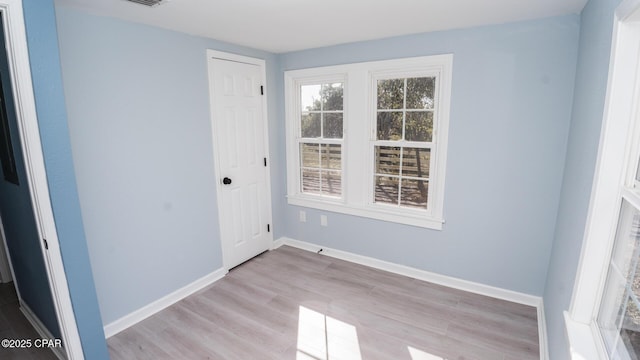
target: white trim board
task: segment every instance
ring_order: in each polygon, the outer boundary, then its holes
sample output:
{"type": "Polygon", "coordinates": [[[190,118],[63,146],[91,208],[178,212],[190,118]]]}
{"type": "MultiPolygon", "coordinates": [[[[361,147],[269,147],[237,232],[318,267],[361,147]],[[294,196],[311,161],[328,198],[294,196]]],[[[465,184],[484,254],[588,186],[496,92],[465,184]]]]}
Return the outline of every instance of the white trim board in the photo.
{"type": "Polygon", "coordinates": [[[221,268],[209,274],[202,277],[187,285],[131,313],[104,326],[105,337],[109,338],[147,318],[159,312],[183,299],[223,278],[226,274],[228,270],[221,268]]]}
{"type": "Polygon", "coordinates": [[[546,323],[544,315],[543,299],[541,297],[499,288],[426,271],[348,252],[322,246],[285,237],[281,237],[273,243],[272,249],[276,249],[281,246],[286,245],[308,251],[317,253],[322,250],[321,254],[343,260],[378,269],[405,276],[464,291],[481,295],[534,307],[537,309],[540,358],[544,360],[548,359],[548,351],[546,329],[546,323]]]}
{"type": "MultiPolygon", "coordinates": [[[[0,0],[0,10],[4,18],[5,40],[16,113],[16,119],[19,131],[19,141],[24,157],[27,184],[30,190],[31,200],[40,238],[47,239],[48,249],[41,243],[40,249],[47,268],[47,275],[62,339],[65,344],[66,355],[71,359],[84,359],[82,346],[69,291],[65,270],[60,251],[57,231],[51,203],[36,110],[22,3],[22,0],[0,0]]],[[[16,281],[16,287],[19,294],[19,285],[16,281]]]]}
{"type": "MultiPolygon", "coordinates": [[[[56,339],[44,324],[40,320],[26,303],[20,300],[20,310],[42,339],[56,339]]],[[[57,358],[62,360],[67,359],[66,354],[64,347],[50,347],[51,350],[57,358]]]]}
{"type": "Polygon", "coordinates": [[[538,330],[539,342],[540,360],[548,360],[549,358],[548,338],[547,334],[546,317],[545,313],[543,300],[541,299],[539,304],[537,307],[537,318],[538,330]]]}

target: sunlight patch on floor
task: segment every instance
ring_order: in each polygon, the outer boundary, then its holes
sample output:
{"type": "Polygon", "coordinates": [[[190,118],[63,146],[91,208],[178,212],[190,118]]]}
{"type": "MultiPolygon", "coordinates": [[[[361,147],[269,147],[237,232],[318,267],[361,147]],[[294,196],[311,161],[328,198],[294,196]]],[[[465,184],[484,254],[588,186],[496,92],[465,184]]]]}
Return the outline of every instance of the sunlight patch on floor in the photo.
{"type": "Polygon", "coordinates": [[[417,349],[410,346],[408,346],[408,349],[412,360],[446,360],[446,359],[417,349]]]}
{"type": "Polygon", "coordinates": [[[362,360],[356,327],[352,325],[338,320],[300,305],[299,310],[298,337],[297,342],[297,360],[336,360],[340,359],[351,360],[362,360]]]}

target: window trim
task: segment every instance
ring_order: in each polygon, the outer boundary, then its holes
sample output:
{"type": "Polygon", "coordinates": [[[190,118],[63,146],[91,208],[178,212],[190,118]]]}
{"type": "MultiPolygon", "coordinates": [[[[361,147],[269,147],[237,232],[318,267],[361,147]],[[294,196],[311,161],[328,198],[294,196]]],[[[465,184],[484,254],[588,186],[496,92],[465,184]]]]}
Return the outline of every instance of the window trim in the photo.
{"type": "Polygon", "coordinates": [[[288,194],[295,194],[299,197],[304,199],[337,204],[338,203],[344,203],[345,158],[346,128],[348,113],[347,108],[348,104],[347,95],[343,91],[343,137],[340,139],[326,139],[324,138],[312,139],[311,143],[328,144],[341,144],[341,173],[342,191],[340,197],[324,196],[320,194],[315,195],[303,193],[300,170],[301,161],[299,148],[300,144],[305,142],[301,135],[301,124],[298,120],[301,113],[299,105],[301,101],[301,96],[299,91],[295,91],[301,86],[308,85],[314,85],[320,83],[326,83],[339,82],[343,83],[343,89],[347,89],[347,74],[338,72],[325,74],[321,73],[312,74],[311,76],[299,77],[290,82],[285,82],[285,94],[294,94],[294,101],[288,102],[286,107],[287,129],[287,180],[288,194]],[[298,171],[293,171],[289,169],[295,169],[298,171]]]}
{"type": "MultiPolygon", "coordinates": [[[[320,194],[305,194],[305,196],[321,199],[328,201],[342,201],[344,198],[343,184],[344,174],[344,155],[346,112],[346,97],[343,92],[343,110],[341,111],[343,115],[343,134],[342,138],[325,138],[322,130],[319,138],[308,138],[302,137],[301,124],[299,117],[304,111],[298,106],[301,102],[301,95],[299,91],[295,91],[295,96],[294,109],[292,113],[298,119],[294,121],[294,134],[296,145],[296,162],[298,170],[302,170],[300,155],[300,144],[307,143],[319,144],[321,149],[323,145],[341,145],[341,166],[340,170],[341,176],[341,194],[339,197],[322,194],[322,182],[320,182],[320,194]]],[[[315,77],[299,80],[293,85],[297,88],[301,86],[331,83],[343,83],[343,89],[347,86],[346,79],[346,75],[341,74],[333,77],[315,77]]],[[[296,179],[298,186],[298,193],[303,194],[302,189],[301,172],[297,170],[296,179]]],[[[323,129],[322,118],[320,122],[321,129],[323,129]]],[[[321,166],[318,170],[322,172],[323,168],[321,166]]],[[[325,109],[320,112],[326,114],[325,109]]],[[[329,172],[330,169],[323,169],[329,172]]]]}
{"type": "Polygon", "coordinates": [[[627,169],[636,169],[640,148],[640,122],[634,120],[639,114],[640,101],[634,101],[640,93],[640,60],[638,56],[640,49],[640,0],[625,0],[616,8],[611,50],[611,59],[603,123],[600,138],[598,157],[586,223],[583,243],[569,310],[564,313],[566,331],[569,339],[571,356],[576,359],[609,358],[596,320],[604,291],[608,267],[614,242],[624,185],[632,184],[636,173],[627,169]]]}
{"type": "MultiPolygon", "coordinates": [[[[377,81],[386,79],[436,76],[436,87],[438,91],[434,92],[433,120],[434,124],[433,128],[432,139],[425,148],[430,149],[431,155],[428,198],[428,208],[424,210],[412,210],[400,207],[392,208],[396,211],[404,212],[406,216],[419,216],[421,212],[428,218],[434,219],[442,224],[444,220],[442,214],[442,202],[438,200],[444,194],[444,175],[440,169],[444,169],[444,165],[439,164],[446,164],[446,154],[448,134],[449,104],[449,97],[444,94],[441,85],[446,82],[441,79],[443,75],[441,68],[426,68],[421,70],[411,69],[406,69],[375,71],[370,72],[370,81],[369,90],[370,94],[369,117],[370,131],[368,164],[375,164],[375,145],[383,146],[414,147],[411,141],[403,140],[398,143],[385,140],[377,140],[376,118],[377,114],[377,81]],[[441,116],[446,116],[446,124],[442,125],[441,116]],[[431,172],[435,172],[435,176],[431,176],[431,172]],[[444,132],[444,136],[439,135],[444,132]]],[[[375,176],[375,166],[371,166],[369,174],[368,191],[370,198],[367,206],[382,211],[392,211],[389,205],[375,203],[375,188],[373,180],[375,176]]],[[[416,143],[417,147],[422,147],[416,143]]]]}
{"type": "Polygon", "coordinates": [[[444,222],[443,213],[447,149],[451,90],[453,54],[438,55],[331,66],[284,71],[287,172],[287,204],[306,207],[432,229],[441,230],[444,222]],[[426,73],[437,76],[437,96],[439,103],[434,104],[434,127],[432,157],[430,183],[430,207],[426,210],[397,207],[389,208],[374,203],[373,190],[374,169],[373,162],[373,144],[376,134],[374,92],[372,86],[375,76],[382,76],[386,74],[399,74],[406,77],[413,77],[426,73]],[[344,84],[344,116],[342,145],[342,199],[324,198],[302,193],[299,188],[299,155],[296,148],[299,125],[296,117],[299,100],[297,89],[301,84],[326,82],[330,79],[340,79],[344,84]]]}

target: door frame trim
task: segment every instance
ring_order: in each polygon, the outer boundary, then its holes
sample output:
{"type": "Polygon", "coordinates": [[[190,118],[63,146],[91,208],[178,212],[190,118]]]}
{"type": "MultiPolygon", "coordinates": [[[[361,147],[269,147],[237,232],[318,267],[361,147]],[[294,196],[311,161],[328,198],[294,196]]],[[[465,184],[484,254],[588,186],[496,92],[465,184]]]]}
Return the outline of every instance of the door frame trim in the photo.
{"type": "Polygon", "coordinates": [[[219,153],[215,150],[219,148],[219,143],[215,132],[214,125],[215,114],[213,93],[211,91],[214,80],[212,74],[213,60],[223,60],[259,66],[261,75],[261,83],[264,88],[264,93],[262,97],[262,120],[265,125],[263,129],[264,146],[264,150],[268,160],[266,168],[267,173],[266,180],[266,190],[267,188],[266,201],[268,202],[267,211],[268,223],[271,224],[271,231],[268,233],[270,245],[268,249],[272,248],[273,244],[272,200],[271,193],[271,158],[269,148],[269,128],[267,98],[268,94],[267,88],[266,67],[266,61],[262,59],[231,53],[208,49],[206,50],[207,61],[209,96],[210,118],[212,140],[212,146],[214,161],[214,169],[216,188],[216,196],[219,225],[219,232],[223,261],[223,269],[227,272],[231,268],[228,257],[229,252],[227,243],[223,237],[222,226],[223,219],[221,210],[222,208],[221,184],[219,180],[221,176],[219,153]]]}
{"type": "Polygon", "coordinates": [[[5,16],[4,26],[6,47],[12,85],[12,90],[16,107],[16,118],[22,151],[24,156],[25,168],[36,224],[40,237],[47,240],[48,250],[41,241],[40,247],[47,271],[47,275],[50,287],[66,355],[68,359],[83,359],[84,355],[74,313],[59,245],[59,241],[51,203],[37,117],[24,19],[22,0],[0,0],[0,11],[5,16]]]}

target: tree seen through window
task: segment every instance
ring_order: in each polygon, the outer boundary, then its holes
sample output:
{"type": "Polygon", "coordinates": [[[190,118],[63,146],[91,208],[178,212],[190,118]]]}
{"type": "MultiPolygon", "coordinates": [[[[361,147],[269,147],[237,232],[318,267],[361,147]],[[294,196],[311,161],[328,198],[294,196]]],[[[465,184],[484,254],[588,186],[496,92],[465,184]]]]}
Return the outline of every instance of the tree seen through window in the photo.
{"type": "Polygon", "coordinates": [[[430,144],[433,140],[435,77],[422,77],[418,78],[382,79],[377,81],[376,116],[376,144],[374,148],[375,162],[375,187],[374,202],[385,204],[426,209],[428,200],[429,172],[431,157],[431,148],[430,144]]]}
{"type": "Polygon", "coordinates": [[[301,192],[336,197],[340,197],[342,193],[342,146],[344,115],[343,83],[325,83],[321,84],[303,85],[300,88],[301,103],[300,132],[301,141],[299,150],[301,174],[301,192]]]}

